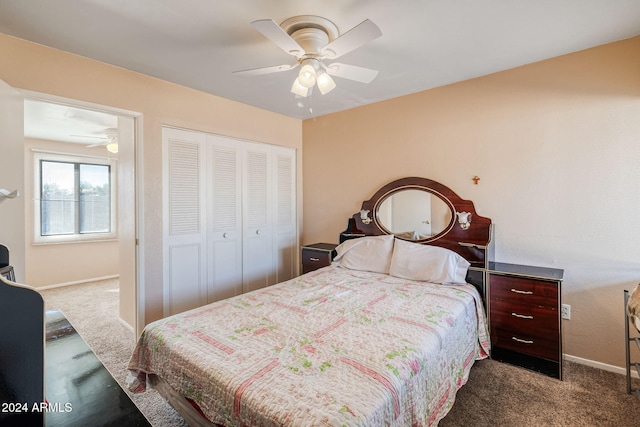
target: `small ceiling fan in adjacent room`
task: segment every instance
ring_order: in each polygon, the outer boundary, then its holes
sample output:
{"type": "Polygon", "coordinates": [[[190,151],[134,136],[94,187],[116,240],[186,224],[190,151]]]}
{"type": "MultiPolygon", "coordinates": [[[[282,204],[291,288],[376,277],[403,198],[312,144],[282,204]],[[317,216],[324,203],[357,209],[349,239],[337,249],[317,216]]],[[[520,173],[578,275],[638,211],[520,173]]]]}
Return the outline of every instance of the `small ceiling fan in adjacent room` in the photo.
{"type": "Polygon", "coordinates": [[[88,148],[98,147],[105,146],[107,150],[111,153],[118,154],[118,129],[113,128],[109,128],[104,131],[104,135],[97,136],[83,135],[69,135],[78,137],[104,140],[101,142],[87,145],[88,148]]]}
{"type": "Polygon", "coordinates": [[[333,60],[381,36],[382,32],[373,22],[367,19],[342,35],[331,21],[321,17],[309,15],[303,15],[290,18],[284,21],[279,25],[274,21],[270,19],[259,20],[251,22],[251,26],[261,33],[283,50],[296,58],[297,62],[293,64],[288,64],[238,71],[233,74],[252,76],[292,70],[300,66],[300,71],[291,88],[291,92],[302,97],[309,96],[315,84],[323,95],[333,90],[336,86],[332,76],[351,80],[363,83],[370,83],[378,74],[377,70],[337,62],[325,63],[326,60],[333,60]]]}

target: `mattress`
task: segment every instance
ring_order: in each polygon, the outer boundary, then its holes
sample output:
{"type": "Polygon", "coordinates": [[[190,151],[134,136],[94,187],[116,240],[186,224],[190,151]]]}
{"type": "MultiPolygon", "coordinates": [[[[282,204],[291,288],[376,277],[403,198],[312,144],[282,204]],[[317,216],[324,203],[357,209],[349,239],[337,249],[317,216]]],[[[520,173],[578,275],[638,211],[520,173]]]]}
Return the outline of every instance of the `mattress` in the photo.
{"type": "Polygon", "coordinates": [[[317,270],[289,281],[214,303],[154,322],[145,329],[136,346],[128,368],[141,381],[136,391],[144,391],[146,374],[157,375],[176,392],[190,401],[213,423],[225,426],[433,426],[452,408],[457,390],[467,381],[473,361],[488,357],[490,344],[483,306],[477,290],[471,285],[446,286],[402,279],[382,274],[348,270],[334,265],[317,270]]]}

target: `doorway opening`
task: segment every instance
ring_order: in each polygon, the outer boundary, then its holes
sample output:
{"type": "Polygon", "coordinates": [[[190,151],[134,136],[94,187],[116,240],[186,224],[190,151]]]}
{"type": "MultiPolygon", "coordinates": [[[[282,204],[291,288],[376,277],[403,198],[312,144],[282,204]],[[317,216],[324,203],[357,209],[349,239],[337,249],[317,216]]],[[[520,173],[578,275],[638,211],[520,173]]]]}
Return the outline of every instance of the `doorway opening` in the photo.
{"type": "Polygon", "coordinates": [[[141,302],[138,268],[137,197],[137,155],[141,115],[134,112],[35,93],[24,93],[25,186],[25,213],[27,236],[25,255],[25,282],[37,288],[44,289],[108,280],[119,280],[119,319],[134,332],[138,332],[138,319],[143,318],[140,312],[141,302]]]}

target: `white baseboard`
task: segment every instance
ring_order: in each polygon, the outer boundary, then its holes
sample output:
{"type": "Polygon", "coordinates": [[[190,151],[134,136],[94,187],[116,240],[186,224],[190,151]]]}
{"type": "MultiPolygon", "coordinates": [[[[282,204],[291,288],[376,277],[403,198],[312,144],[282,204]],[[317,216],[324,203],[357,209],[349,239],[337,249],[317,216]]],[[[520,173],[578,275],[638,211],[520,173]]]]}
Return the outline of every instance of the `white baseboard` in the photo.
{"type": "Polygon", "coordinates": [[[127,322],[120,317],[118,317],[119,322],[123,325],[135,335],[135,331],[133,326],[132,326],[127,322]]]}
{"type": "MultiPolygon", "coordinates": [[[[626,368],[603,363],[570,355],[566,354],[563,354],[563,358],[568,361],[607,371],[615,373],[626,376],[626,368]]],[[[636,378],[640,378],[637,372],[632,368],[631,373],[632,377],[636,378]]]]}
{"type": "Polygon", "coordinates": [[[112,275],[110,276],[106,276],[93,278],[70,282],[56,284],[39,287],[34,287],[34,289],[39,290],[46,290],[75,285],[83,284],[93,282],[106,280],[115,279],[119,278],[119,275],[112,275]]]}

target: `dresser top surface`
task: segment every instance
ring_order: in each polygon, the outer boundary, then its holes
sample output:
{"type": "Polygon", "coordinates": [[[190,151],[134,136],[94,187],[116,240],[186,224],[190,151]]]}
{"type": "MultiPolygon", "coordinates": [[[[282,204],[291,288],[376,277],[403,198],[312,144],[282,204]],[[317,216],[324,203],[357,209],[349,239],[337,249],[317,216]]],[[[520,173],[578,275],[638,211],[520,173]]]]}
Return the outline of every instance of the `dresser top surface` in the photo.
{"type": "Polygon", "coordinates": [[[538,278],[547,280],[562,281],[564,270],[561,269],[515,264],[495,262],[489,262],[489,273],[501,274],[505,274],[538,278]]]}
{"type": "Polygon", "coordinates": [[[316,250],[327,251],[332,251],[336,249],[337,244],[329,243],[313,243],[315,244],[304,245],[302,246],[303,250],[304,248],[316,250]]]}

